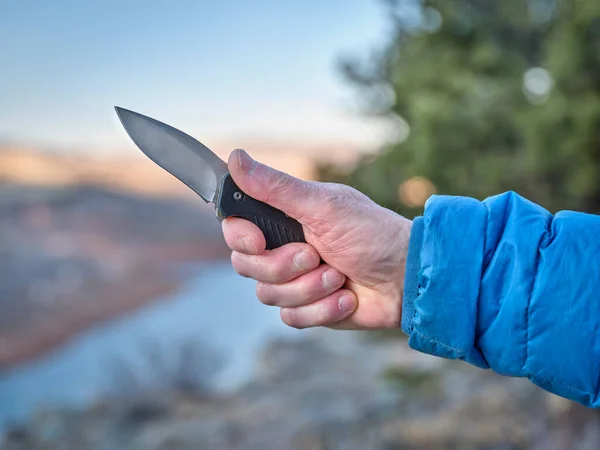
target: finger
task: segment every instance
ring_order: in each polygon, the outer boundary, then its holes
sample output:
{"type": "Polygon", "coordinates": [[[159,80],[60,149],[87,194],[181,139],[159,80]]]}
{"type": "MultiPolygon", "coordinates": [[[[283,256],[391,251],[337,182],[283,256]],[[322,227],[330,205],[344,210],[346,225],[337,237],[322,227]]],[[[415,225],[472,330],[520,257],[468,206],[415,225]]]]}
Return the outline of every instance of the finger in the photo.
{"type": "Polygon", "coordinates": [[[297,277],[318,267],[320,263],[320,257],[314,248],[308,244],[300,243],[291,243],[275,249],[266,251],[259,255],[249,255],[234,251],[231,258],[234,269],[241,275],[252,278],[258,281],[273,284],[278,284],[287,282],[297,277]]]}
{"type": "Polygon", "coordinates": [[[258,255],[265,251],[266,243],[263,233],[256,225],[249,221],[241,218],[230,217],[222,221],[222,228],[225,240],[228,246],[232,250],[249,255],[258,255]]]}
{"type": "Polygon", "coordinates": [[[271,284],[260,282],[257,285],[257,296],[262,303],[269,305],[289,308],[302,306],[312,303],[333,293],[342,287],[346,278],[343,274],[327,265],[323,264],[316,269],[302,275],[286,283],[280,284],[271,284]]]}
{"type": "Polygon", "coordinates": [[[328,326],[340,321],[351,315],[356,309],[358,305],[358,301],[355,294],[351,291],[345,289],[341,289],[322,299],[307,305],[294,308],[281,308],[281,318],[283,322],[292,327],[297,328],[303,328],[321,326],[328,326]]]}
{"type": "Polygon", "coordinates": [[[236,150],[229,156],[228,167],[233,179],[240,188],[249,195],[272,206],[285,212],[296,219],[301,219],[303,215],[308,214],[314,211],[315,201],[320,199],[320,189],[318,184],[296,178],[253,160],[244,150],[236,150]]]}

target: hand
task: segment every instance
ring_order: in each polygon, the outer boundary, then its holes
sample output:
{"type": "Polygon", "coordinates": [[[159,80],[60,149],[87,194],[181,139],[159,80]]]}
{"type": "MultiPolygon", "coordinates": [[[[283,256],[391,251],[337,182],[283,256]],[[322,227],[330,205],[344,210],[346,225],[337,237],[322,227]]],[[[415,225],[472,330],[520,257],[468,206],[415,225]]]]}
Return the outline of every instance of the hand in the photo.
{"type": "Polygon", "coordinates": [[[281,307],[281,319],[291,327],[302,328],[316,326],[326,326],[339,329],[374,329],[399,327],[400,320],[406,255],[412,222],[395,213],[376,204],[363,194],[350,187],[337,184],[303,181],[256,162],[244,150],[235,150],[229,157],[228,166],[233,179],[240,188],[249,195],[283,211],[300,222],[303,226],[307,243],[292,243],[273,250],[265,250],[265,239],[259,228],[249,221],[238,218],[229,218],[223,221],[223,230],[226,242],[232,250],[232,265],[239,274],[257,280],[257,297],[265,304],[281,307]]]}

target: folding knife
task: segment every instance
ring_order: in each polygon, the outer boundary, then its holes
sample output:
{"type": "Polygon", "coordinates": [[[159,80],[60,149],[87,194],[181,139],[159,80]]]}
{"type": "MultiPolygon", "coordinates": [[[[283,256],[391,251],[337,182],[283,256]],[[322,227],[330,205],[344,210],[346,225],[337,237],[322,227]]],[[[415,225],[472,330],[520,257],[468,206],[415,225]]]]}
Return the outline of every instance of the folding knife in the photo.
{"type": "Polygon", "coordinates": [[[143,153],[158,165],[173,175],[197,193],[202,199],[215,205],[217,217],[220,221],[228,217],[239,217],[251,221],[259,227],[265,236],[267,249],[273,249],[291,242],[306,242],[301,224],[281,211],[251,197],[238,188],[229,173],[227,164],[201,143],[185,133],[157,120],[123,108],[115,107],[116,111],[123,126],[130,137],[143,153]]]}

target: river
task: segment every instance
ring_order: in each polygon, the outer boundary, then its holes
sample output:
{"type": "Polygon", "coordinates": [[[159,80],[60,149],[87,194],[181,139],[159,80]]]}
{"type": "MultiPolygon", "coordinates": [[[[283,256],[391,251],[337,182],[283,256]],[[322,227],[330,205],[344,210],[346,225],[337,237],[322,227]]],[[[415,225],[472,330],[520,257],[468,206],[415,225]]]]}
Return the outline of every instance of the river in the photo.
{"type": "Polygon", "coordinates": [[[38,408],[46,406],[83,406],[104,394],[111,367],[116,359],[130,363],[135,370],[144,370],[139,360],[142,344],[150,342],[165,349],[182,342],[198,341],[222,357],[224,364],[223,370],[218,378],[218,389],[227,390],[234,389],[252,377],[255,359],[265,342],[272,338],[284,336],[300,336],[303,332],[286,327],[280,320],[278,309],[264,306],[255,298],[255,283],[236,274],[227,261],[196,267],[197,274],[184,284],[178,292],[168,298],[160,299],[139,310],[93,327],[77,335],[64,345],[33,361],[0,373],[0,427],[12,422],[25,419],[38,408]]]}

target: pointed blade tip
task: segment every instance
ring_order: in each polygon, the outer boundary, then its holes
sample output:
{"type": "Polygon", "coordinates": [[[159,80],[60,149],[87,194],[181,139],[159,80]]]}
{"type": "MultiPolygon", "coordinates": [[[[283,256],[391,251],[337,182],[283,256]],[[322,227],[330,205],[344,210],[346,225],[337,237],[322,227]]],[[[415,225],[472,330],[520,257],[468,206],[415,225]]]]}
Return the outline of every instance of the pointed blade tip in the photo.
{"type": "Polygon", "coordinates": [[[115,110],[124,127],[127,129],[126,122],[129,117],[143,120],[152,123],[166,125],[162,123],[143,114],[124,108],[118,106],[114,106],[115,110]]]}
{"type": "Polygon", "coordinates": [[[129,111],[119,106],[114,106],[114,108],[119,119],[122,125],[123,125],[126,129],[125,124],[123,119],[124,115],[129,111]]]}
{"type": "Polygon", "coordinates": [[[118,116],[121,117],[126,113],[135,114],[134,112],[122,107],[118,106],[114,106],[114,108],[118,116]]]}

